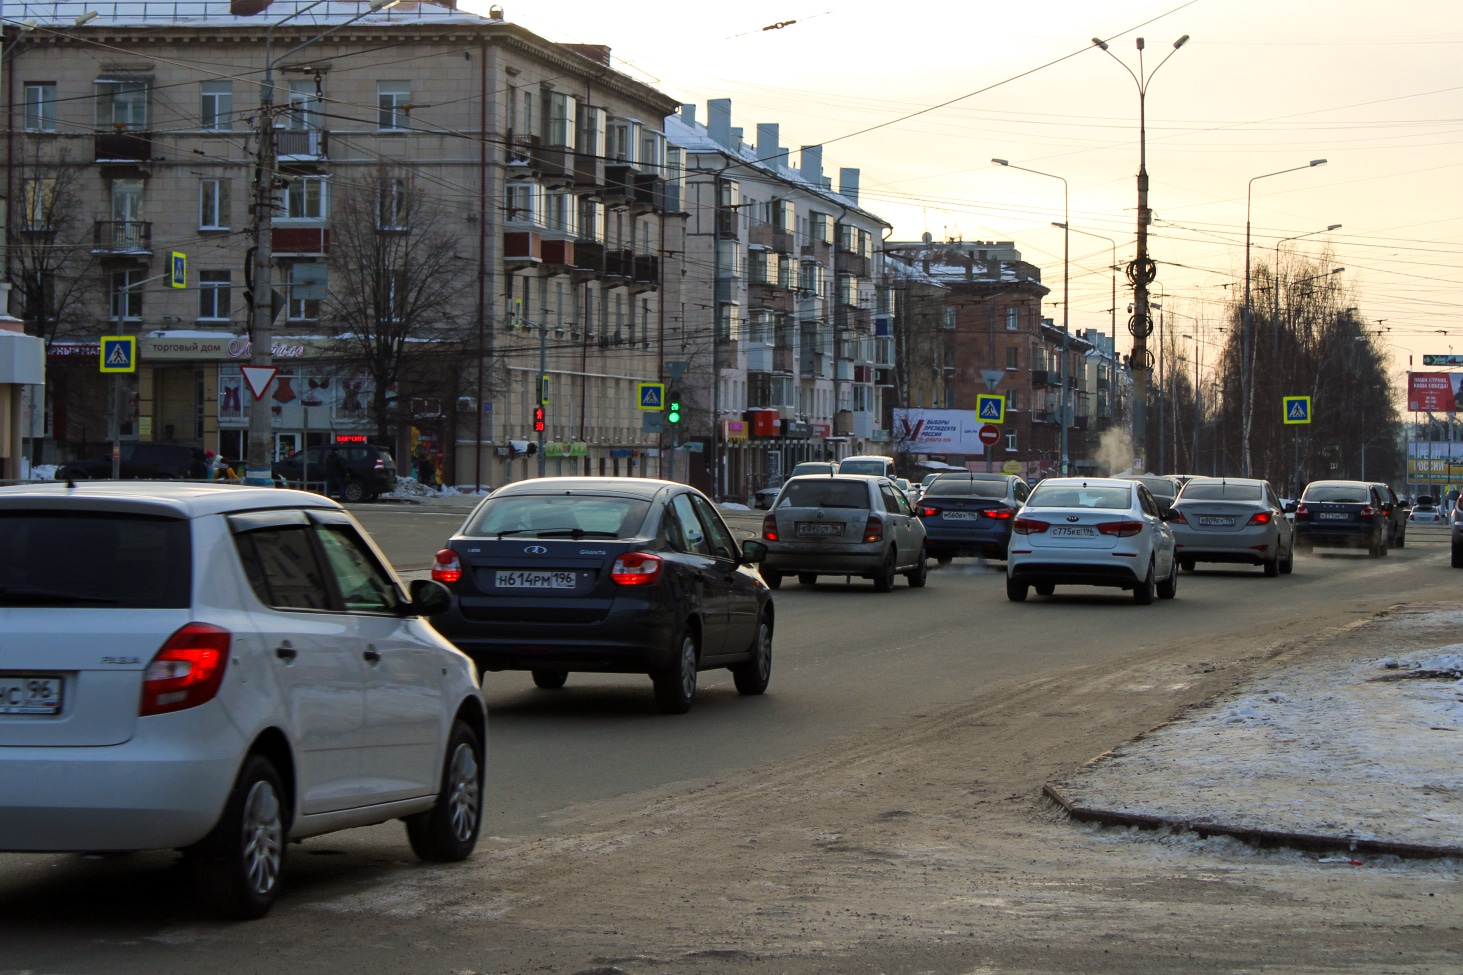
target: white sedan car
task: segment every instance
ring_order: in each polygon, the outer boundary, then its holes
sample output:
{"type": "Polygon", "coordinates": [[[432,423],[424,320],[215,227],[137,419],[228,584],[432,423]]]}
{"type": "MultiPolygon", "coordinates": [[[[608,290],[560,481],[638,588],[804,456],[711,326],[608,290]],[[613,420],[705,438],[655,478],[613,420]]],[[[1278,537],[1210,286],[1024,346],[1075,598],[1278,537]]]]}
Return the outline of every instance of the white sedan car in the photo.
{"type": "Polygon", "coordinates": [[[428,861],[462,860],[475,848],[481,818],[486,716],[473,665],[422,617],[445,609],[451,597],[439,583],[419,579],[408,593],[368,536],[343,508],[317,494],[186,482],[90,482],[0,489],[0,813],[0,851],[122,851],[173,847],[184,852],[202,902],[213,912],[235,918],[261,917],[275,901],[288,842],[337,830],[403,818],[412,850],[428,861]]]}
{"type": "Polygon", "coordinates": [[[1042,596],[1050,596],[1057,585],[1091,585],[1132,590],[1136,604],[1147,605],[1156,597],[1170,599],[1176,594],[1178,571],[1173,532],[1162,516],[1157,502],[1140,480],[1059,478],[1043,480],[1034,490],[1014,520],[1007,564],[1007,598],[1024,602],[1031,587],[1042,596]]]}

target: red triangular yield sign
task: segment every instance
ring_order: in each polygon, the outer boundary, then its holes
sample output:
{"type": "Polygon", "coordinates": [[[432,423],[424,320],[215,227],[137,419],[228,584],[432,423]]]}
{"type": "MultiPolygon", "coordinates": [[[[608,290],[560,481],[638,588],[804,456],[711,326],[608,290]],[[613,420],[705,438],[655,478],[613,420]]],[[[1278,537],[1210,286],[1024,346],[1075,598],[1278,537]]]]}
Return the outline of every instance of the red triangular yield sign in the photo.
{"type": "Polygon", "coordinates": [[[241,366],[240,370],[255,399],[262,399],[265,391],[278,372],[278,368],[270,366],[241,366]]]}

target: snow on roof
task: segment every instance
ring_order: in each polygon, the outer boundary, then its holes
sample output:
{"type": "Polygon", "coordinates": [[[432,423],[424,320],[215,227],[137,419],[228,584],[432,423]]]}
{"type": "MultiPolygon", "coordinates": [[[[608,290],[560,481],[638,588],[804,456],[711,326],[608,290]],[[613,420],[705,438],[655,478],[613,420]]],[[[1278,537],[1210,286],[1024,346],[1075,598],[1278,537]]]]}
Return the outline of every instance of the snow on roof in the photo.
{"type": "Polygon", "coordinates": [[[924,273],[919,267],[893,257],[886,252],[884,262],[887,273],[896,278],[934,286],[942,286],[941,282],[937,280],[931,275],[924,273]]]}
{"type": "Polygon", "coordinates": [[[394,6],[371,14],[368,3],[351,0],[327,0],[316,5],[307,0],[275,0],[259,13],[251,16],[234,16],[228,0],[60,0],[39,3],[32,0],[6,0],[5,19],[13,23],[34,18],[38,24],[76,29],[77,20],[93,10],[99,15],[78,28],[173,25],[261,29],[282,21],[305,26],[337,25],[358,17],[361,23],[381,25],[420,22],[439,24],[482,24],[503,22],[453,8],[451,0],[404,0],[394,6]]]}

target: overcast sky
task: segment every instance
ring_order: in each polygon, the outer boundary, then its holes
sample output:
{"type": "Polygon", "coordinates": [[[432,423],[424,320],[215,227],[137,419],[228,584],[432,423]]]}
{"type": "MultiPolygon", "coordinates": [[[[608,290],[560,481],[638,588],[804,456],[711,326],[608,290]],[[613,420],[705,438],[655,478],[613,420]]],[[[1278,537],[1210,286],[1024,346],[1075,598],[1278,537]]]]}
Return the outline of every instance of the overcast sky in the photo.
{"type": "MultiPolygon", "coordinates": [[[[709,4],[572,0],[522,5],[506,0],[506,17],[554,40],[609,44],[618,67],[705,111],[707,98],[731,97],[734,123],[754,142],[756,123],[780,122],[782,146],[824,143],[825,173],[846,165],[862,169],[862,203],[894,224],[894,236],[1013,240],[1054,290],[1046,313],[1061,322],[1062,210],[1060,182],[990,165],[993,156],[1068,179],[1072,227],[1115,239],[1120,263],[1132,259],[1135,230],[1138,95],[1135,82],[1113,58],[1090,45],[1093,35],[1110,39],[1112,52],[1137,71],[1136,37],[1146,38],[1145,67],[1151,71],[1182,34],[1192,37],[1152,79],[1147,102],[1150,205],[1158,217],[1150,243],[1175,334],[1216,335],[1232,283],[1243,281],[1247,181],[1252,177],[1326,158],[1328,165],[1262,179],[1254,184],[1252,258],[1269,260],[1279,239],[1342,224],[1342,229],[1288,244],[1319,260],[1328,245],[1362,317],[1378,325],[1403,370],[1409,354],[1463,350],[1459,284],[1463,282],[1463,218],[1459,212],[1463,80],[1456,68],[1463,45],[1463,5],[1456,0],[1403,0],[1389,4],[1351,0],[1038,0],[997,5],[933,0],[918,4],[794,0],[709,4]],[[977,91],[944,108],[852,137],[851,133],[977,91]]],[[[1111,246],[1074,232],[1071,239],[1073,328],[1109,327],[1111,246]]],[[[1126,349],[1127,296],[1119,279],[1119,348],[1126,349]]]]}

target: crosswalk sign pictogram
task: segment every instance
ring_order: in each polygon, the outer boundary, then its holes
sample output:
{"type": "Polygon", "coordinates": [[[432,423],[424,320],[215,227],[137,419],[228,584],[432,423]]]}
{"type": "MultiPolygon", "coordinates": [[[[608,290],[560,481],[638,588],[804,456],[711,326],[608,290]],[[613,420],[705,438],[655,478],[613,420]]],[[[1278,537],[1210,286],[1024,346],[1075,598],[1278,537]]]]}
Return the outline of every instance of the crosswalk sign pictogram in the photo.
{"type": "Polygon", "coordinates": [[[1004,417],[1006,401],[1005,396],[1000,394],[977,394],[977,418],[984,423],[999,424],[1004,423],[1004,417]]]}
{"type": "Polygon", "coordinates": [[[187,258],[184,252],[170,252],[170,266],[169,283],[172,288],[183,289],[187,284],[187,258]]]}
{"type": "Polygon", "coordinates": [[[661,411],[665,400],[665,383],[643,382],[638,384],[638,409],[648,411],[661,411]]]}
{"type": "Polygon", "coordinates": [[[100,342],[100,372],[105,373],[135,373],[137,364],[136,345],[136,338],[128,336],[102,336],[100,342]]]}
{"type": "Polygon", "coordinates": [[[1311,423],[1311,396],[1287,396],[1283,398],[1284,416],[1284,424],[1289,425],[1311,423]]]}

